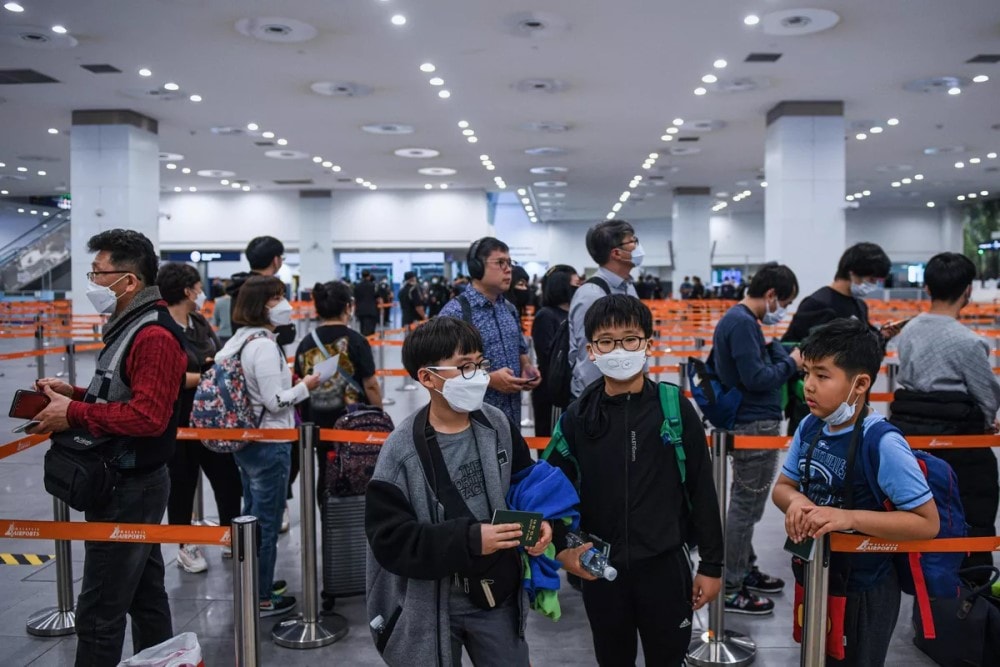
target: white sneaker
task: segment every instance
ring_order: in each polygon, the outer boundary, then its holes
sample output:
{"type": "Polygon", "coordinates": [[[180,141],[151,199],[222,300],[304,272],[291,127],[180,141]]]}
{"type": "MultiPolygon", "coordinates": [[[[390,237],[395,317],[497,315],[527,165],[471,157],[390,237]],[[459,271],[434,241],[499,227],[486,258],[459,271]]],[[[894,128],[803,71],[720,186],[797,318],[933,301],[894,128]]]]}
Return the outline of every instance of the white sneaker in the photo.
{"type": "Polygon", "coordinates": [[[225,559],[232,559],[233,555],[232,546],[226,546],[222,548],[221,557],[225,559]]]}
{"type": "Polygon", "coordinates": [[[206,571],[208,566],[206,561],[197,545],[185,545],[177,552],[177,564],[187,572],[192,573],[200,573],[206,571]]]}
{"type": "Polygon", "coordinates": [[[290,516],[288,507],[287,502],[283,514],[279,532],[282,533],[287,533],[290,528],[290,516]]]}

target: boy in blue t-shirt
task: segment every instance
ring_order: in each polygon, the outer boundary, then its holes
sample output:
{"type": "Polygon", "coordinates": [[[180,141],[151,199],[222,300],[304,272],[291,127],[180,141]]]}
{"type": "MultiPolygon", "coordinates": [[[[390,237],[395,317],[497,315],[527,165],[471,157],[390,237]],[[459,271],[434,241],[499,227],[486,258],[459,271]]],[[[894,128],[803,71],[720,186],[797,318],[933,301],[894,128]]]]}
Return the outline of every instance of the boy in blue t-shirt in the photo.
{"type": "MultiPolygon", "coordinates": [[[[805,374],[804,395],[811,414],[798,426],[771,498],[784,513],[787,536],[797,543],[836,531],[852,531],[884,539],[899,540],[933,539],[939,531],[938,511],[925,478],[904,438],[897,430],[883,427],[884,417],[866,406],[866,400],[882,361],[882,348],[877,336],[858,320],[838,319],[814,331],[800,346],[805,374]],[[862,471],[862,447],[878,447],[877,484],[898,511],[888,513],[882,509],[862,471]]],[[[844,615],[845,661],[831,663],[871,667],[883,664],[899,612],[900,588],[889,554],[834,554],[831,558],[831,578],[842,573],[846,587],[846,610],[844,615]]]]}

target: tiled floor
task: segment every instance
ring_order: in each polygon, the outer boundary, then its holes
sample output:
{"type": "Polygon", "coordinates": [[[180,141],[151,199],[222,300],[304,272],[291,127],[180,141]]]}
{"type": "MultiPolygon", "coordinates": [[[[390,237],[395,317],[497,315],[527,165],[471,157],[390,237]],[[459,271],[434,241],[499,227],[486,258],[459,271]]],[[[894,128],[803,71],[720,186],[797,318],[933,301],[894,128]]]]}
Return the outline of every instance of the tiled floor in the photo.
{"type": "MultiPolygon", "coordinates": [[[[191,575],[169,564],[165,583],[170,596],[175,630],[196,632],[205,653],[205,664],[211,667],[233,663],[232,561],[222,561],[218,549],[208,549],[209,572],[191,575]]],[[[26,635],[24,622],[32,612],[55,604],[55,564],[51,562],[41,566],[0,566],[0,643],[3,647],[2,665],[64,666],[72,664],[76,641],[74,637],[43,639],[26,635]]],[[[360,597],[338,600],[337,611],[348,618],[351,631],[344,640],[326,648],[299,651],[280,648],[269,639],[274,619],[262,619],[262,664],[285,666],[331,664],[358,666],[382,664],[368,635],[363,601],[360,597]]],[[[581,665],[594,663],[589,629],[580,596],[567,587],[562,597],[564,616],[557,624],[534,614],[529,622],[528,636],[533,665],[581,665]]],[[[45,445],[0,461],[0,518],[52,519],[51,500],[42,487],[41,468],[45,445]]],[[[778,595],[775,616],[763,618],[727,617],[728,627],[751,636],[759,647],[756,665],[799,665],[799,652],[791,637],[791,594],[778,595]]],[[[763,569],[790,580],[788,559],[781,549],[784,538],[781,514],[769,505],[754,541],[763,569]]],[[[298,501],[292,503],[292,530],[280,538],[277,574],[289,580],[291,594],[300,595],[300,536],[298,526],[298,501]]],[[[934,664],[913,647],[909,620],[911,601],[905,597],[888,664],[913,666],[934,664]]],[[[38,371],[28,360],[1,362],[0,375],[7,394],[30,384],[38,371]]],[[[398,402],[387,410],[398,420],[417,408],[426,398],[424,391],[408,392],[396,391],[402,380],[389,378],[387,394],[398,402]]],[[[0,538],[0,552],[52,553],[52,543],[0,538]]],[[[73,564],[77,593],[82,566],[82,545],[73,545],[73,564]]],[[[79,365],[78,381],[85,384],[93,368],[92,358],[83,358],[79,365]]],[[[29,341],[0,341],[0,353],[28,348],[29,341]]],[[[386,348],[387,367],[398,366],[399,347],[386,348]]],[[[58,357],[49,357],[49,375],[61,369],[58,357]]],[[[177,548],[166,544],[163,554],[172,564],[177,548]]],[[[8,433],[15,423],[0,419],[0,433],[8,433]]],[[[214,515],[210,492],[206,494],[206,515],[214,515]]],[[[125,656],[132,650],[126,639],[125,656]]],[[[72,520],[83,520],[74,511],[72,520]]],[[[15,435],[0,440],[14,440],[15,435]]]]}

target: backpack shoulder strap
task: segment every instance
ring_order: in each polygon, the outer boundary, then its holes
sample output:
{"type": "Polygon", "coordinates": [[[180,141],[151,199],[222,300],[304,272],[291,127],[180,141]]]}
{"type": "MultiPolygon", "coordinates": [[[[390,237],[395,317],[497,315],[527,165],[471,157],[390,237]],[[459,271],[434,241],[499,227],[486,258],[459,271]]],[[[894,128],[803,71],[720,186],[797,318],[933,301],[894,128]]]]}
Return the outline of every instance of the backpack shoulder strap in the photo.
{"type": "Polygon", "coordinates": [[[585,283],[593,284],[597,285],[602,288],[606,295],[611,295],[611,289],[607,281],[600,277],[595,275],[589,278],[585,283]]]}
{"type": "Polygon", "coordinates": [[[313,329],[311,333],[312,340],[314,341],[316,347],[320,352],[324,359],[330,358],[330,356],[321,340],[320,340],[317,329],[313,329]]]}
{"type": "Polygon", "coordinates": [[[462,319],[469,324],[473,324],[471,305],[464,293],[459,294],[457,298],[461,307],[462,315],[462,319]]]}
{"type": "MultiPolygon", "coordinates": [[[[339,376],[343,378],[359,395],[363,400],[367,400],[367,394],[363,387],[352,377],[343,373],[338,364],[334,377],[339,376]]],[[[321,354],[325,360],[331,357],[318,335],[318,329],[314,329],[311,333],[312,339],[317,349],[321,354]]]]}
{"type": "Polygon", "coordinates": [[[568,411],[561,415],[554,428],[548,445],[540,456],[540,460],[548,460],[554,453],[558,453],[564,459],[572,463],[576,472],[575,486],[579,489],[581,473],[580,468],[571,444],[573,440],[571,420],[568,411]]]}
{"type": "Polygon", "coordinates": [[[685,452],[682,438],[683,428],[680,411],[680,395],[679,388],[673,384],[661,382],[658,386],[659,397],[664,419],[661,425],[660,432],[661,441],[664,445],[673,448],[685,499],[688,509],[693,508],[687,485],[686,452],[685,452]]]}

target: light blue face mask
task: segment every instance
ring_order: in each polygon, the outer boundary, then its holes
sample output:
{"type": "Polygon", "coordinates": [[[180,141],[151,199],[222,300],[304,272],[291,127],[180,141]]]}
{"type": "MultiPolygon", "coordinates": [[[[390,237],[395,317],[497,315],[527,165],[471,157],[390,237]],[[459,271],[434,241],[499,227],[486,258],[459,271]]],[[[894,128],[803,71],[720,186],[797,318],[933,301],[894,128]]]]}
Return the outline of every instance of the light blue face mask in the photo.
{"type": "Polygon", "coordinates": [[[771,311],[767,303],[765,303],[766,311],[762,318],[763,325],[775,325],[781,322],[785,317],[787,313],[787,309],[783,307],[778,302],[775,310],[771,311]]]}
{"type": "Polygon", "coordinates": [[[873,282],[863,281],[859,283],[851,283],[850,289],[852,296],[859,298],[864,298],[880,288],[880,284],[873,282]]]}
{"type": "MultiPolygon", "coordinates": [[[[829,415],[823,418],[824,423],[832,427],[836,427],[848,422],[853,418],[856,411],[856,406],[859,400],[863,398],[859,396],[854,403],[850,404],[845,400],[829,415]]],[[[848,399],[856,386],[857,377],[856,377],[849,392],[848,399]]]]}

